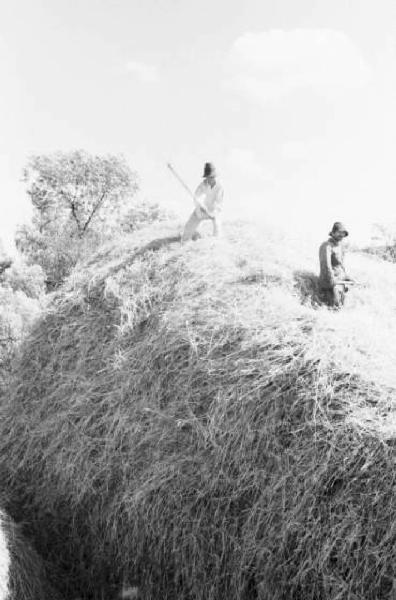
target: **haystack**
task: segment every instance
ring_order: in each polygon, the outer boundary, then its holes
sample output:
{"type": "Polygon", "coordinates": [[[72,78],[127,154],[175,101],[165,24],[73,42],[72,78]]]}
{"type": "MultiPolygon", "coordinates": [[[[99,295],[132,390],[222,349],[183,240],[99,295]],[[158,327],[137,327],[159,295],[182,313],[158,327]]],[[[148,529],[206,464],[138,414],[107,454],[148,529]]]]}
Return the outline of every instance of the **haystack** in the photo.
{"type": "Polygon", "coordinates": [[[64,573],[64,588],[82,597],[101,598],[124,585],[137,586],[144,599],[213,600],[333,600],[390,598],[393,589],[396,559],[395,444],[396,268],[369,257],[351,256],[349,270],[366,285],[352,292],[344,312],[333,312],[316,304],[317,246],[269,232],[234,225],[227,228],[225,240],[204,239],[181,246],[177,239],[148,245],[153,238],[170,234],[151,230],[99,250],[96,256],[78,269],[53,302],[26,343],[11,390],[0,415],[0,472],[15,515],[35,523],[28,532],[40,552],[64,573]]]}
{"type": "Polygon", "coordinates": [[[42,561],[30,545],[22,536],[17,527],[7,515],[0,511],[0,600],[56,600],[60,597],[47,582],[45,570],[42,561]]]}

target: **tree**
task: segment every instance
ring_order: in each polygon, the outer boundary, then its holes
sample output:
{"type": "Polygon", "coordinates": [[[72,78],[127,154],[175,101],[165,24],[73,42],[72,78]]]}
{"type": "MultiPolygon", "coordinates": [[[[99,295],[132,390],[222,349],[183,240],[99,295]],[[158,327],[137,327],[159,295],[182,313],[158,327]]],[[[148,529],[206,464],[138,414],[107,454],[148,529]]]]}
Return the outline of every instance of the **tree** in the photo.
{"type": "Polygon", "coordinates": [[[365,249],[368,253],[377,255],[384,259],[392,262],[396,262],[396,222],[381,223],[374,223],[372,227],[372,235],[371,240],[374,244],[365,249]]]}
{"type": "Polygon", "coordinates": [[[14,291],[10,286],[0,282],[0,401],[5,388],[9,385],[9,378],[18,349],[20,343],[29,331],[36,319],[39,315],[42,308],[39,299],[35,298],[29,297],[21,290],[14,291]]]}
{"type": "Polygon", "coordinates": [[[8,256],[0,238],[0,403],[2,395],[9,384],[9,379],[19,344],[29,330],[41,309],[41,299],[44,292],[44,273],[39,265],[28,266],[23,261],[13,260],[8,256]]]}
{"type": "Polygon", "coordinates": [[[123,158],[112,156],[94,156],[82,151],[75,151],[70,153],[57,153],[53,155],[33,157],[24,172],[24,180],[30,184],[27,192],[31,199],[37,217],[37,226],[41,232],[54,222],[70,223],[78,237],[82,238],[92,228],[94,220],[104,222],[107,218],[116,217],[125,207],[125,199],[131,196],[138,188],[136,173],[132,172],[123,158]]]}
{"type": "Polygon", "coordinates": [[[11,267],[12,263],[12,261],[8,255],[6,254],[2,240],[0,238],[0,281],[4,272],[11,267]]]}
{"type": "Polygon", "coordinates": [[[84,249],[97,243],[129,211],[131,198],[138,189],[137,174],[130,169],[124,158],[113,156],[93,156],[81,150],[65,153],[60,152],[50,155],[43,155],[32,157],[24,171],[23,179],[28,185],[27,192],[30,197],[34,211],[31,225],[21,227],[16,234],[16,245],[30,264],[37,263],[43,268],[47,276],[47,283],[50,288],[58,286],[68,274],[77,261],[84,249]]]}
{"type": "Polygon", "coordinates": [[[372,240],[378,243],[379,242],[383,245],[387,247],[395,246],[396,236],[396,222],[390,222],[385,223],[374,223],[372,227],[373,234],[372,236],[372,240]]]}

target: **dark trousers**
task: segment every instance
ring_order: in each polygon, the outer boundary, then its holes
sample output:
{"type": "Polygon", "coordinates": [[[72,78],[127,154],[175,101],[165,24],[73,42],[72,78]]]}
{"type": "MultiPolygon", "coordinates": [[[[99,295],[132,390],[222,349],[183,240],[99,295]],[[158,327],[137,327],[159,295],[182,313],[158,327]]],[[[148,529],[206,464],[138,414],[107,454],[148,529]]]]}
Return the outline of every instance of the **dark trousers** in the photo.
{"type": "Polygon", "coordinates": [[[344,305],[345,301],[345,297],[348,290],[347,286],[343,284],[338,284],[330,288],[323,288],[320,290],[321,300],[325,303],[330,307],[338,309],[344,305]]]}

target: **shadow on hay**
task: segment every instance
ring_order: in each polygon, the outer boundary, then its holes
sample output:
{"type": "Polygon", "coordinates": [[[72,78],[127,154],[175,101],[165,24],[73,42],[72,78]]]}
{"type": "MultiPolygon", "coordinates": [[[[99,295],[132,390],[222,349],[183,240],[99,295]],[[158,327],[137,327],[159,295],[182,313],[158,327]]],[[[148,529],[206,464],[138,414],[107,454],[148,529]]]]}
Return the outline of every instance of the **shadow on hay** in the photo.
{"type": "MultiPolygon", "coordinates": [[[[284,279],[281,275],[269,274],[262,270],[258,270],[253,272],[249,273],[238,278],[234,283],[237,284],[242,284],[246,285],[259,284],[267,287],[283,285],[284,279]]],[[[244,266],[243,264],[240,266],[244,266]]]]}
{"type": "Polygon", "coordinates": [[[181,235],[176,235],[174,236],[167,236],[163,238],[157,238],[144,245],[143,247],[136,251],[133,255],[134,258],[138,256],[142,255],[148,250],[158,251],[164,247],[168,246],[171,244],[176,243],[181,241],[181,235]]]}
{"type": "Polygon", "coordinates": [[[1,549],[6,545],[9,556],[0,555],[1,568],[0,593],[0,598],[7,600],[62,600],[60,593],[49,581],[48,576],[51,575],[52,581],[59,585],[57,578],[49,564],[45,564],[33,547],[22,534],[20,526],[1,510],[0,515],[0,536],[2,540],[1,549]],[[5,565],[9,561],[8,572],[5,576],[5,565]]]}
{"type": "Polygon", "coordinates": [[[147,251],[157,251],[170,245],[176,243],[181,243],[181,238],[180,234],[172,236],[168,236],[161,238],[157,238],[151,241],[140,248],[134,252],[124,260],[112,269],[109,272],[106,276],[115,274],[132,264],[136,258],[143,256],[147,251]]]}
{"type": "Polygon", "coordinates": [[[303,304],[309,304],[314,307],[323,305],[323,300],[321,297],[319,286],[319,277],[313,272],[305,270],[296,270],[293,274],[295,284],[295,288],[297,291],[303,304]]]}

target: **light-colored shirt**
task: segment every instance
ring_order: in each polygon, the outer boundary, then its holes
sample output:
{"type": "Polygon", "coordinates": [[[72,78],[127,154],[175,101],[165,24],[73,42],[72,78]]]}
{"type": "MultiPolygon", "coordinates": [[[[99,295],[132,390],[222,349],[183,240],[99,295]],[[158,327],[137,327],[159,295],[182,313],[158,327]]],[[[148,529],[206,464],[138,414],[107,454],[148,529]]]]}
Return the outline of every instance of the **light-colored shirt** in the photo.
{"type": "Polygon", "coordinates": [[[206,180],[205,180],[200,183],[195,192],[196,203],[197,207],[203,206],[210,216],[215,217],[218,215],[221,210],[223,201],[224,193],[223,187],[217,182],[212,188],[206,180]]]}

